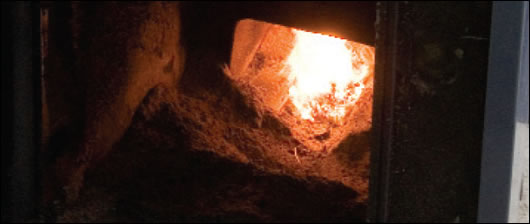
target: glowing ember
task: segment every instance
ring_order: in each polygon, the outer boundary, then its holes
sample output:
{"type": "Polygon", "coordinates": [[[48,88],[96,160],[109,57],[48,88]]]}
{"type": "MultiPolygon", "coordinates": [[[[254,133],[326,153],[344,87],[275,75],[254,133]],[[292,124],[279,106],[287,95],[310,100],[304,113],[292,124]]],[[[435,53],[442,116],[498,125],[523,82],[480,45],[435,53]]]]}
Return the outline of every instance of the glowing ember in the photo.
{"type": "Polygon", "coordinates": [[[346,115],[348,108],[358,100],[364,88],[362,81],[370,72],[370,66],[367,62],[374,59],[366,58],[373,56],[364,54],[363,50],[353,49],[352,45],[346,40],[320,34],[312,33],[293,29],[295,36],[294,46],[286,62],[286,72],[288,72],[288,78],[291,85],[289,89],[289,97],[303,119],[314,121],[317,119],[327,118],[337,123],[342,123],[342,119],[346,115]]]}

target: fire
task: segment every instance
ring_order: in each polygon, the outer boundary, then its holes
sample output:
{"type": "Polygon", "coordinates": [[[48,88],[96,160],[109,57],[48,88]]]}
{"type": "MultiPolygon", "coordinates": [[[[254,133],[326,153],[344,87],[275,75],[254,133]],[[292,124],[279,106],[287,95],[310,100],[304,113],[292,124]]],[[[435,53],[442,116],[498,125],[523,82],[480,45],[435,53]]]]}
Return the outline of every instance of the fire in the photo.
{"type": "Polygon", "coordinates": [[[351,44],[346,40],[329,36],[293,29],[295,36],[294,46],[287,59],[286,64],[286,69],[288,73],[288,79],[291,84],[289,91],[289,97],[303,119],[313,121],[324,118],[329,119],[337,123],[341,123],[348,110],[360,97],[364,88],[362,80],[370,74],[370,65],[367,61],[374,61],[362,50],[355,50],[351,44]]]}

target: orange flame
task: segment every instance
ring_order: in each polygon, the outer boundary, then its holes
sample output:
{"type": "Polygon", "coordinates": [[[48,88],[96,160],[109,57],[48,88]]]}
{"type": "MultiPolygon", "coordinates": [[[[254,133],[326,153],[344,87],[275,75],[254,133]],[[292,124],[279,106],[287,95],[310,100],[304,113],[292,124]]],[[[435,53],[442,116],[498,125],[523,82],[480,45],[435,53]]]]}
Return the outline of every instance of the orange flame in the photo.
{"type": "Polygon", "coordinates": [[[327,118],[337,123],[341,123],[348,110],[360,97],[364,88],[362,80],[370,74],[370,64],[366,63],[371,59],[361,51],[352,49],[352,45],[346,40],[329,36],[293,29],[295,36],[294,46],[287,59],[286,63],[286,67],[288,74],[288,79],[291,84],[289,91],[289,98],[300,114],[303,119],[313,121],[316,119],[327,118]]]}

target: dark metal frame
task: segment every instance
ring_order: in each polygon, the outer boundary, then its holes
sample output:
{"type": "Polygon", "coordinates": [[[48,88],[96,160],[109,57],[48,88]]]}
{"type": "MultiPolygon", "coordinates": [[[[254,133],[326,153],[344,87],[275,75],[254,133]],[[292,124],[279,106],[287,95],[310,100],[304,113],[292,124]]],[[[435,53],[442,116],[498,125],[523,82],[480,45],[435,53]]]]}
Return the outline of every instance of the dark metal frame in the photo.
{"type": "Polygon", "coordinates": [[[35,217],[37,212],[39,184],[38,165],[37,157],[39,152],[41,127],[40,72],[40,39],[39,35],[40,25],[39,21],[40,11],[38,2],[2,2],[2,221],[17,222],[28,221],[28,217],[35,217]]]}
{"type": "Polygon", "coordinates": [[[369,222],[428,222],[432,221],[449,222],[476,222],[479,181],[482,127],[482,115],[487,73],[487,53],[488,31],[485,27],[476,25],[487,23],[489,18],[488,3],[461,2],[457,3],[409,2],[379,2],[377,8],[376,39],[376,64],[374,94],[373,127],[374,142],[372,150],[369,209],[369,222]],[[450,49],[459,47],[466,49],[466,56],[458,61],[450,51],[434,64],[422,68],[418,61],[430,56],[424,47],[437,46],[440,52],[446,52],[450,49]],[[439,77],[432,76],[442,70],[443,78],[459,72],[464,74],[451,84],[443,84],[439,77]],[[417,79],[430,89],[436,89],[436,93],[424,94],[418,90],[417,79]],[[481,36],[473,36],[474,40],[465,40],[465,26],[470,27],[481,36]],[[437,12],[439,17],[447,13],[454,13],[449,19],[432,18],[437,12]],[[443,37],[433,36],[422,37],[419,32],[443,35],[443,37]],[[481,52],[476,55],[468,52],[481,52]],[[421,21],[422,16],[428,20],[421,21]],[[455,13],[465,11],[470,13],[455,13]],[[457,66],[463,63],[467,66],[457,66]]]}
{"type": "Polygon", "coordinates": [[[377,6],[377,16],[376,29],[379,33],[376,36],[376,70],[374,86],[373,110],[372,127],[374,138],[371,159],[370,193],[368,221],[373,222],[382,222],[387,219],[388,193],[388,187],[389,163],[392,138],[393,116],[395,84],[395,53],[398,16],[397,3],[383,3],[379,2],[377,6]]]}

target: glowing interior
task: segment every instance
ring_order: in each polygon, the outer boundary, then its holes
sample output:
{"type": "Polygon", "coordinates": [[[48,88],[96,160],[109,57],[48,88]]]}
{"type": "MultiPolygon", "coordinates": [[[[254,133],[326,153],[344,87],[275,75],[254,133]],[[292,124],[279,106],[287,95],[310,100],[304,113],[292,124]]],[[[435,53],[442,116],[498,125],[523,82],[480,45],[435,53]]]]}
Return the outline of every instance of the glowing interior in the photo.
{"type": "Polygon", "coordinates": [[[329,119],[337,123],[341,123],[348,110],[359,98],[364,88],[363,79],[370,74],[370,65],[366,62],[370,60],[368,55],[363,54],[362,51],[355,51],[347,40],[325,35],[292,29],[295,35],[294,47],[287,58],[285,72],[287,72],[290,85],[289,92],[289,98],[300,114],[303,119],[313,121],[317,119],[329,119]]]}

